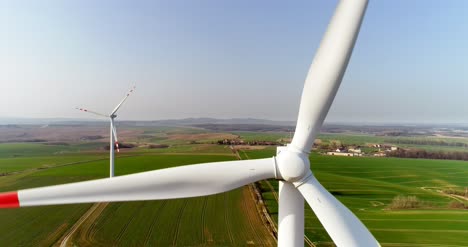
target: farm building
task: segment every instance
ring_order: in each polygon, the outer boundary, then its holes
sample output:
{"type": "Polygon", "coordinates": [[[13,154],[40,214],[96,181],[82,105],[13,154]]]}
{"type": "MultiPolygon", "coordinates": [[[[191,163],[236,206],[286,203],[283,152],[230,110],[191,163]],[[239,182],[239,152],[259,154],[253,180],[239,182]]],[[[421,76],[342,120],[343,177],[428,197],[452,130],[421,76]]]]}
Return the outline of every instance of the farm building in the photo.
{"type": "Polygon", "coordinates": [[[350,148],[349,147],[348,152],[353,153],[360,153],[358,154],[362,153],[362,150],[358,147],[356,148],[350,148]]]}
{"type": "Polygon", "coordinates": [[[362,153],[356,153],[340,152],[327,152],[327,155],[342,156],[362,156],[362,153]]]}

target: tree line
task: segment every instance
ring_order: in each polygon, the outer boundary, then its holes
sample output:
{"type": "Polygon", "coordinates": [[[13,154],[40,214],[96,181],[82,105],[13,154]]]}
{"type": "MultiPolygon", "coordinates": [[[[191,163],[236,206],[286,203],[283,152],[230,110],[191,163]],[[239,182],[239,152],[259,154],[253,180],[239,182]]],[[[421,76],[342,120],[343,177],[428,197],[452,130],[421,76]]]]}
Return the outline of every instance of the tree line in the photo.
{"type": "Polygon", "coordinates": [[[431,159],[435,159],[458,160],[468,160],[468,153],[466,152],[455,152],[437,151],[433,151],[419,150],[411,149],[407,150],[403,149],[398,149],[400,150],[392,151],[387,153],[387,157],[410,158],[431,159]]]}
{"type": "Polygon", "coordinates": [[[428,145],[443,146],[462,147],[468,147],[468,143],[458,142],[449,142],[442,140],[432,140],[414,139],[395,139],[391,140],[384,140],[384,141],[389,143],[404,144],[423,145],[428,145]]]}

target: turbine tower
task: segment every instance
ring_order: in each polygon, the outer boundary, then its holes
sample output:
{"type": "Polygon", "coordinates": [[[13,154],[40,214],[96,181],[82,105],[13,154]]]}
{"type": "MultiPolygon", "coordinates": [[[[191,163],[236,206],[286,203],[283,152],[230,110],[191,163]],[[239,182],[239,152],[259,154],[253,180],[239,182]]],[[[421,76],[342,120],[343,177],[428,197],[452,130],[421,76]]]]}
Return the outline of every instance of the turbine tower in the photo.
{"type": "Polygon", "coordinates": [[[309,157],[313,142],[327,114],[341,82],[355,43],[367,5],[368,0],[341,0],[331,21],[314,59],[305,82],[301,100],[298,119],[292,143],[271,158],[207,163],[158,170],[117,177],[110,179],[103,179],[38,188],[22,190],[0,194],[0,207],[19,207],[79,203],[154,200],[195,197],[225,192],[263,179],[276,179],[281,181],[278,246],[303,246],[304,227],[303,210],[303,203],[305,199],[337,246],[352,247],[372,247],[380,245],[361,221],[348,209],[322,186],[311,171],[309,157]]]}
{"type": "Polygon", "coordinates": [[[85,112],[93,114],[102,117],[109,118],[110,120],[110,141],[109,145],[110,153],[110,178],[114,177],[114,170],[115,148],[117,148],[117,152],[120,152],[116,129],[114,120],[117,116],[116,114],[119,109],[122,105],[127,99],[134,91],[136,87],[134,85],[132,88],[125,96],[109,115],[104,114],[93,111],[83,108],[76,107],[76,109],[85,112]]]}

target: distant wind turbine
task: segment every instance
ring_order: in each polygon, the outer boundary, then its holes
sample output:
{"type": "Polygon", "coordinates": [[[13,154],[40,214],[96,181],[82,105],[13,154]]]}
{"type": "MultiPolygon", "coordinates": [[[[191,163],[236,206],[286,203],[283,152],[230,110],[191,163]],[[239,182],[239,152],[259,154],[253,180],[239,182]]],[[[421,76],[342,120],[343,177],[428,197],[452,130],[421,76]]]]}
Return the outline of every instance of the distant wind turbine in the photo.
{"type": "Polygon", "coordinates": [[[81,111],[108,118],[110,119],[110,177],[114,177],[114,167],[115,147],[117,148],[117,152],[120,152],[116,129],[115,125],[114,120],[117,116],[116,113],[122,105],[127,99],[134,91],[136,87],[134,85],[132,88],[120,102],[109,115],[104,114],[93,111],[83,108],[76,107],[76,109],[81,111]]]}

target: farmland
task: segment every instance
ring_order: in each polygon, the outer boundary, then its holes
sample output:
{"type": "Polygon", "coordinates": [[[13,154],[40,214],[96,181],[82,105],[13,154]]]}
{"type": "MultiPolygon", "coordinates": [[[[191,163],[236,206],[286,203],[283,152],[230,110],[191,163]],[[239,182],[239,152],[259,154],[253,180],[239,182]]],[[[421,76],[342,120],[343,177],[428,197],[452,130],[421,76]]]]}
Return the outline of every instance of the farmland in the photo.
{"type": "MultiPolygon", "coordinates": [[[[454,209],[448,207],[450,201],[460,200],[441,193],[445,188],[463,188],[468,187],[468,163],[459,161],[419,160],[387,158],[340,157],[313,155],[311,157],[311,166],[316,176],[325,187],[356,214],[378,239],[383,246],[468,246],[468,240],[464,237],[468,232],[468,210],[454,209]],[[415,209],[387,210],[388,206],[396,195],[414,195],[426,204],[420,208],[415,209]]],[[[306,235],[318,246],[329,246],[331,241],[308,206],[306,206],[306,235]]],[[[278,206],[270,188],[266,182],[260,182],[263,194],[271,214],[276,218],[278,206]]],[[[274,154],[274,150],[258,155],[251,151],[246,151],[247,156],[262,157],[267,157],[274,154]]],[[[273,180],[268,182],[277,190],[278,183],[273,180]]],[[[467,203],[467,200],[459,199],[467,203]]]]}
{"type": "MultiPolygon", "coordinates": [[[[56,246],[86,212],[92,212],[69,237],[69,244],[80,246],[242,246],[274,246],[276,241],[261,221],[248,186],[230,192],[204,197],[172,200],[56,206],[0,210],[0,242],[13,246],[56,246]]],[[[463,161],[329,156],[313,153],[310,158],[313,172],[325,187],[356,214],[384,246],[468,246],[468,211],[449,206],[455,201],[467,203],[466,199],[443,193],[448,189],[462,190],[468,186],[468,162],[463,161]],[[388,209],[396,196],[415,196],[421,204],[413,209],[388,209]]],[[[52,143],[13,142],[0,144],[0,191],[6,191],[108,177],[108,153],[103,148],[106,136],[94,127],[88,136],[103,134],[100,140],[59,143],[54,139],[52,143]]],[[[289,137],[289,133],[236,131],[227,133],[206,131],[196,128],[142,127],[123,131],[123,139],[136,144],[133,149],[123,149],[116,158],[116,176],[195,163],[231,160],[236,158],[229,147],[213,144],[217,139],[234,137],[246,140],[262,140],[275,141],[289,137]],[[148,148],[152,143],[169,145],[167,148],[148,148]]],[[[415,142],[426,140],[436,144],[440,141],[463,143],[466,139],[386,137],[352,134],[323,134],[319,136],[323,141],[336,140],[354,144],[402,140],[415,142]]],[[[308,206],[306,205],[306,235],[316,246],[333,246],[330,239],[308,206]]],[[[278,185],[277,181],[271,180],[258,183],[270,215],[276,220],[278,207],[274,194],[278,185]]],[[[274,156],[276,147],[256,146],[251,148],[242,146],[238,152],[242,160],[274,156]]],[[[422,145],[431,148],[449,148],[464,149],[459,146],[422,145]]],[[[77,141],[83,139],[78,135],[70,138],[77,141]]],[[[46,137],[43,129],[41,139],[46,137]]]]}
{"type": "MultiPolygon", "coordinates": [[[[274,245],[274,239],[264,226],[256,211],[251,192],[245,187],[227,193],[199,198],[142,202],[110,203],[103,208],[99,215],[85,222],[71,238],[70,243],[82,245],[104,246],[109,244],[122,246],[161,245],[185,246],[190,245],[220,245],[225,246],[250,244],[255,245],[274,245]]],[[[28,158],[4,158],[0,160],[0,167],[16,172],[0,178],[0,187],[2,191],[12,190],[106,177],[108,173],[108,160],[103,158],[104,153],[86,153],[81,156],[75,154],[53,155],[45,153],[37,143],[24,149],[38,156],[28,158]],[[16,167],[15,159],[19,159],[21,165],[16,167]],[[33,151],[38,147],[39,151],[33,151]]],[[[92,207],[92,203],[76,205],[39,207],[0,211],[1,222],[0,227],[0,242],[14,246],[21,245],[34,245],[49,246],[58,242],[62,237],[83,214],[92,207]]],[[[222,149],[225,153],[219,153],[218,146],[214,146],[213,153],[204,154],[199,152],[190,153],[190,148],[180,149],[185,153],[173,154],[162,154],[139,150],[122,154],[116,161],[116,175],[121,175],[188,164],[228,160],[234,159],[229,149],[222,149]]]]}

